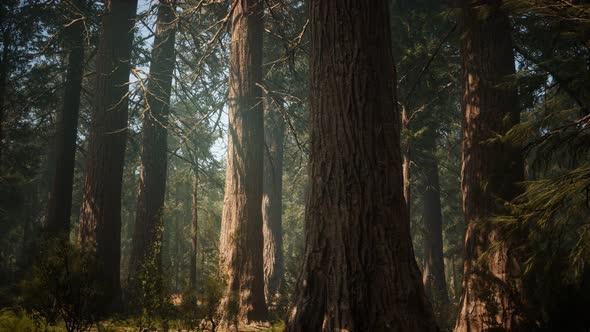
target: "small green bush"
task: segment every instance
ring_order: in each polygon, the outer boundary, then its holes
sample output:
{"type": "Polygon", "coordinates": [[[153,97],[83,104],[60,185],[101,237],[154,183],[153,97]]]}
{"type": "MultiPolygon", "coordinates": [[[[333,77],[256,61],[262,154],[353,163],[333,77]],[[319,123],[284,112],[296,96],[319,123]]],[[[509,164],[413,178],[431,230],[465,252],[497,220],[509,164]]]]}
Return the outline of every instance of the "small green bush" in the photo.
{"type": "Polygon", "coordinates": [[[223,292],[223,286],[219,279],[210,276],[206,281],[202,292],[186,292],[183,296],[183,301],[180,307],[184,328],[188,330],[207,331],[215,332],[219,325],[221,318],[218,311],[223,292]]]}
{"type": "MultiPolygon", "coordinates": [[[[161,265],[161,241],[159,240],[151,244],[147,253],[141,260],[138,268],[136,274],[132,276],[131,283],[129,291],[131,296],[130,301],[131,308],[134,313],[139,315],[136,326],[141,330],[145,328],[150,329],[154,329],[159,326],[166,331],[169,327],[169,321],[176,316],[176,310],[172,304],[171,299],[165,288],[164,274],[161,265]]],[[[163,228],[159,224],[157,232],[161,234],[163,228]]],[[[155,237],[160,239],[160,236],[155,237]]]]}
{"type": "Polygon", "coordinates": [[[1,310],[0,311],[0,332],[35,332],[39,331],[48,332],[60,332],[65,330],[58,327],[52,327],[48,325],[46,320],[42,316],[37,313],[29,313],[22,308],[6,308],[1,310]]]}
{"type": "Polygon", "coordinates": [[[88,331],[98,320],[97,314],[100,310],[100,292],[96,277],[96,265],[92,255],[85,253],[76,245],[72,244],[65,240],[48,241],[43,251],[42,257],[33,268],[31,276],[22,283],[23,303],[26,307],[37,312],[49,323],[54,323],[60,319],[64,322],[66,331],[71,332],[88,331]]]}

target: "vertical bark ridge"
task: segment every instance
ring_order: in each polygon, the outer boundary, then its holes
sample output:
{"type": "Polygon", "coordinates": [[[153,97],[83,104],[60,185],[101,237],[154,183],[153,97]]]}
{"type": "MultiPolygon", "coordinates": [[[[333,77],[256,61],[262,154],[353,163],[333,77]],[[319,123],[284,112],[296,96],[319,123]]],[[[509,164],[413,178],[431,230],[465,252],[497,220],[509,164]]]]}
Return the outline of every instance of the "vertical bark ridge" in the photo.
{"type": "Polygon", "coordinates": [[[405,104],[402,108],[401,116],[402,130],[402,139],[401,143],[402,155],[402,163],[403,185],[403,190],[404,198],[408,212],[408,215],[410,215],[411,207],[411,151],[409,135],[409,121],[406,107],[405,104]]]}
{"type": "Polygon", "coordinates": [[[425,177],[424,182],[421,189],[423,201],[423,214],[422,214],[424,225],[424,257],[423,280],[426,293],[435,304],[439,306],[444,306],[449,305],[450,301],[448,296],[445,275],[445,271],[443,251],[443,235],[439,177],[438,172],[438,163],[435,157],[434,137],[430,138],[432,146],[427,149],[426,154],[422,160],[421,164],[425,177]]]}
{"type": "Polygon", "coordinates": [[[387,1],[363,0],[312,0],[310,4],[311,68],[311,146],[310,175],[311,189],[305,217],[305,244],[304,263],[285,331],[438,331],[431,307],[425,295],[410,239],[409,220],[403,194],[402,161],[400,151],[400,128],[395,95],[396,80],[390,40],[387,1]]]}
{"type": "MultiPolygon", "coordinates": [[[[72,201],[73,178],[74,174],[77,132],[82,82],[84,70],[84,22],[81,20],[73,22],[67,29],[64,47],[69,50],[63,106],[59,116],[56,144],[55,173],[48,201],[46,230],[48,236],[56,236],[60,235],[66,238],[69,236],[72,201]]],[[[71,0],[65,2],[68,11],[76,15],[71,20],[84,18],[86,5],[85,0],[71,0]]]]}
{"type": "Polygon", "coordinates": [[[262,213],[261,208],[262,199],[264,134],[263,126],[262,91],[257,85],[261,83],[262,75],[263,4],[261,0],[236,0],[232,7],[229,82],[229,131],[224,204],[220,240],[220,267],[227,285],[220,307],[220,312],[227,323],[237,321],[244,323],[268,320],[268,314],[264,294],[262,213]]]}
{"type": "Polygon", "coordinates": [[[97,53],[95,94],[88,147],[82,203],[80,215],[79,241],[87,251],[93,252],[96,257],[100,273],[98,277],[107,304],[104,310],[109,311],[117,310],[120,305],[120,270],[121,210],[121,196],[127,128],[128,106],[128,86],[130,70],[130,60],[136,11],[137,7],[137,0],[106,0],[105,5],[105,14],[102,20],[102,31],[97,53]]]}
{"type": "Polygon", "coordinates": [[[279,101],[271,100],[267,96],[264,100],[264,131],[265,141],[262,209],[264,244],[264,262],[265,296],[269,306],[275,302],[281,291],[283,279],[283,249],[282,218],[282,186],[284,134],[285,126],[282,116],[276,108],[281,106],[273,104],[279,101]]]}
{"type": "MultiPolygon", "coordinates": [[[[169,108],[172,79],[175,61],[175,40],[176,26],[174,22],[175,18],[175,0],[160,0],[157,13],[156,30],[151,57],[149,78],[147,86],[146,109],[143,115],[143,124],[141,162],[138,201],[134,232],[132,242],[130,279],[142,272],[142,265],[146,260],[154,259],[156,263],[156,269],[161,269],[161,252],[156,252],[162,242],[162,221],[165,197],[167,168],[167,137],[169,108]]],[[[156,275],[162,270],[149,272],[156,275]]]]}
{"type": "Polygon", "coordinates": [[[519,313],[521,283],[519,267],[511,252],[509,243],[505,243],[483,260],[483,256],[490,248],[491,244],[502,239],[501,231],[490,222],[490,218],[507,212],[503,206],[503,202],[512,200],[519,192],[517,185],[523,178],[523,163],[519,148],[508,143],[490,140],[499,134],[503,134],[519,121],[519,103],[515,89],[503,84],[507,76],[515,73],[511,28],[507,13],[501,7],[502,1],[498,0],[478,1],[477,6],[468,1],[464,2],[461,26],[463,30],[461,51],[464,85],[463,105],[462,184],[464,214],[466,223],[463,290],[455,332],[485,331],[489,329],[500,329],[504,331],[516,331],[521,319],[519,313]]]}

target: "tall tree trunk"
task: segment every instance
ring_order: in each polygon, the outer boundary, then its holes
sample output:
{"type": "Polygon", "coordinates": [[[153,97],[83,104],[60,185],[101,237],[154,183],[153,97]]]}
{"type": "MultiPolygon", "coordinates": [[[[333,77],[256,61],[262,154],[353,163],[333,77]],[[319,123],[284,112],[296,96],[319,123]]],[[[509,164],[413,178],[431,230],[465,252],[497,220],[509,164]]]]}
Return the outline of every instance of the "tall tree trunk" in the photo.
{"type": "Polygon", "coordinates": [[[226,290],[221,304],[220,311],[228,323],[237,320],[241,322],[264,321],[269,319],[264,294],[262,211],[261,210],[264,139],[261,90],[256,84],[261,83],[262,71],[263,0],[234,0],[231,31],[229,82],[229,131],[224,206],[222,220],[220,242],[220,255],[221,271],[226,279],[226,290]]]}
{"type": "Polygon", "coordinates": [[[506,133],[511,127],[519,122],[519,103],[515,89],[501,85],[508,76],[515,73],[510,21],[507,14],[501,7],[501,0],[479,1],[479,7],[473,6],[469,0],[464,2],[462,18],[462,41],[461,52],[464,86],[462,106],[464,115],[462,153],[462,178],[463,206],[466,225],[463,288],[459,314],[455,329],[456,332],[486,331],[490,329],[517,330],[520,319],[519,311],[521,280],[518,265],[511,252],[509,243],[504,243],[490,254],[488,259],[482,261],[482,255],[490,249],[492,244],[503,238],[499,229],[488,219],[508,212],[503,206],[503,201],[511,201],[520,192],[517,183],[523,179],[523,163],[519,148],[508,143],[498,141],[490,142],[496,135],[506,133]]]}
{"type": "Polygon", "coordinates": [[[402,126],[402,140],[401,144],[402,156],[402,165],[403,185],[403,189],[404,199],[407,207],[408,215],[410,215],[411,207],[411,187],[410,183],[411,179],[411,154],[409,136],[409,122],[406,105],[402,106],[401,118],[402,126]]]}
{"type": "Polygon", "coordinates": [[[264,242],[264,273],[266,302],[270,305],[275,302],[281,291],[284,271],[283,260],[282,208],[282,186],[284,135],[284,122],[282,116],[277,108],[282,106],[277,105],[278,101],[265,97],[264,102],[264,135],[265,141],[262,210],[264,242]]]}
{"type": "Polygon", "coordinates": [[[100,289],[105,298],[105,312],[117,310],[120,303],[121,190],[125,151],[128,113],[128,86],[130,70],[130,61],[137,0],[105,0],[105,14],[102,20],[102,29],[96,62],[96,84],[85,174],[82,203],[80,215],[79,239],[84,248],[95,255],[98,265],[100,289]]]}
{"type": "MultiPolygon", "coordinates": [[[[2,56],[0,64],[0,168],[2,165],[3,159],[3,154],[2,154],[4,147],[3,138],[4,140],[4,132],[3,128],[4,126],[5,106],[6,94],[8,89],[9,68],[10,46],[11,40],[10,36],[10,32],[6,26],[2,32],[2,56]]],[[[6,16],[6,13],[1,13],[0,17],[6,16]]],[[[0,10],[4,11],[3,6],[0,6],[0,10]]]]}
{"type": "Polygon", "coordinates": [[[191,244],[189,274],[189,287],[191,291],[196,290],[197,282],[197,259],[198,229],[198,194],[199,176],[198,169],[195,165],[194,174],[194,182],[192,190],[192,208],[191,231],[191,244]]]}
{"type": "Polygon", "coordinates": [[[143,273],[148,262],[150,266],[148,274],[158,279],[161,275],[161,267],[162,221],[165,197],[167,169],[167,131],[171,88],[175,59],[175,0],[159,0],[156,30],[151,57],[149,78],[147,86],[145,110],[142,123],[143,127],[141,162],[139,188],[136,217],[132,243],[130,275],[132,289],[138,285],[133,279],[143,273]]]}
{"type": "MultiPolygon", "coordinates": [[[[180,292],[181,289],[180,284],[180,278],[182,271],[182,266],[183,256],[181,248],[181,244],[185,238],[184,235],[184,230],[182,224],[182,219],[176,219],[175,222],[175,228],[174,232],[175,236],[175,249],[174,253],[175,263],[174,265],[175,269],[174,277],[175,283],[174,292],[180,292]]],[[[183,286],[186,287],[186,285],[183,286]]]]}
{"type": "Polygon", "coordinates": [[[410,238],[409,217],[404,203],[400,148],[400,123],[396,106],[395,86],[396,78],[390,39],[387,5],[386,0],[312,0],[310,4],[311,48],[311,147],[310,174],[311,190],[305,217],[305,244],[304,263],[285,331],[438,331],[431,307],[424,293],[420,272],[416,263],[410,238]]]}
{"type": "Polygon", "coordinates": [[[438,164],[434,155],[435,151],[434,145],[426,153],[422,161],[422,167],[425,177],[422,190],[423,206],[424,238],[424,256],[423,281],[426,293],[435,304],[439,306],[449,304],[449,300],[446,283],[443,250],[442,214],[441,209],[439,177],[438,172],[438,164]]]}
{"type": "Polygon", "coordinates": [[[39,201],[40,181],[33,181],[23,186],[24,192],[26,192],[27,196],[23,203],[25,204],[22,211],[23,229],[21,251],[17,261],[18,265],[18,268],[15,281],[24,279],[30,272],[33,264],[37,258],[38,249],[36,241],[39,229],[38,225],[39,217],[39,201]]]}
{"type": "Polygon", "coordinates": [[[84,21],[86,5],[85,0],[71,0],[63,3],[69,6],[65,9],[71,14],[71,25],[67,28],[65,48],[69,50],[63,105],[58,122],[58,129],[56,133],[56,146],[55,169],[47,207],[47,218],[46,231],[48,236],[62,236],[67,239],[70,231],[70,220],[72,204],[72,195],[75,160],[77,131],[82,81],[84,70],[84,21]]]}
{"type": "Polygon", "coordinates": [[[454,300],[457,296],[457,275],[455,265],[455,256],[451,254],[451,258],[447,258],[447,264],[445,264],[446,271],[449,271],[449,283],[448,287],[449,293],[449,297],[454,300]]]}

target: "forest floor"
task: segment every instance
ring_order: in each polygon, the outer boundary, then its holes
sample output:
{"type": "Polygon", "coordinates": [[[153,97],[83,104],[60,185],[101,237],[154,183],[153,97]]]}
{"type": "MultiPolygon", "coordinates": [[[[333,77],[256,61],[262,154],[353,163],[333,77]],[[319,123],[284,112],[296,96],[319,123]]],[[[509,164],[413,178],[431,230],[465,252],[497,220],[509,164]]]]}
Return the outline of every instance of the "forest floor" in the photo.
{"type": "MultiPolygon", "coordinates": [[[[135,332],[139,331],[144,332],[194,332],[209,332],[213,330],[209,327],[192,329],[187,329],[185,322],[178,320],[172,320],[168,322],[168,329],[160,327],[154,328],[140,328],[134,321],[103,321],[94,325],[87,331],[94,332],[135,332]]],[[[29,332],[34,331],[57,332],[65,332],[67,331],[63,323],[55,325],[47,325],[42,323],[33,317],[19,313],[10,314],[5,310],[0,310],[0,332],[29,332]]],[[[272,325],[268,324],[258,325],[239,326],[237,332],[281,332],[284,328],[284,322],[279,322],[272,325]]],[[[216,327],[215,332],[236,332],[236,328],[216,327]]]]}
{"type": "MultiPolygon", "coordinates": [[[[137,332],[138,328],[136,327],[113,324],[114,325],[103,325],[99,328],[94,327],[89,331],[94,332],[137,332]]],[[[275,327],[249,326],[240,326],[237,332],[279,332],[283,331],[283,325],[275,327]]],[[[203,329],[193,329],[193,330],[181,328],[170,328],[166,330],[160,328],[154,329],[146,329],[141,330],[141,332],[189,332],[198,331],[209,332],[212,330],[207,328],[203,329]]],[[[222,328],[218,327],[215,331],[218,332],[236,332],[235,328],[222,328]]]]}
{"type": "MultiPolygon", "coordinates": [[[[158,319],[154,319],[147,324],[145,319],[131,318],[126,318],[105,320],[92,324],[89,330],[88,327],[80,330],[95,332],[165,332],[163,331],[185,332],[198,331],[207,332],[212,331],[211,324],[201,320],[191,322],[180,319],[170,319],[164,322],[158,319]],[[195,327],[189,330],[188,326],[195,327]],[[152,326],[148,329],[144,326],[152,326]]],[[[57,332],[67,332],[65,325],[62,320],[56,324],[49,324],[37,313],[27,311],[19,307],[15,308],[0,308],[0,332],[29,332],[34,331],[57,332]]],[[[272,323],[266,323],[246,325],[240,325],[237,330],[239,332],[281,332],[284,328],[284,322],[279,321],[272,323]]],[[[219,326],[214,330],[217,332],[237,332],[235,327],[219,326]]]]}

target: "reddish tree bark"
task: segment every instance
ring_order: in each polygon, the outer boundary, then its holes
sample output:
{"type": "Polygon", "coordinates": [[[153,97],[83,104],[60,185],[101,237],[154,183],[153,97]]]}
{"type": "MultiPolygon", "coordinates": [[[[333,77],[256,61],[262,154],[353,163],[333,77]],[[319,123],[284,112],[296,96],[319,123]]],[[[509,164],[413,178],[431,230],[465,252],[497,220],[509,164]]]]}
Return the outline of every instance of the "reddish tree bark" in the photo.
{"type": "Polygon", "coordinates": [[[462,180],[463,206],[466,225],[463,290],[458,319],[455,328],[456,332],[486,331],[492,329],[517,330],[520,319],[519,310],[521,281],[519,267],[510,250],[510,244],[505,242],[486,259],[482,261],[482,255],[488,251],[493,243],[502,239],[501,231],[488,219],[507,212],[503,206],[503,202],[512,200],[519,192],[517,183],[523,179],[523,163],[519,148],[508,143],[490,140],[503,133],[519,122],[519,103],[515,89],[502,84],[508,76],[515,73],[510,23],[507,13],[500,7],[502,2],[498,0],[486,0],[474,5],[469,1],[464,2],[461,20],[462,32],[461,52],[464,86],[462,106],[464,115],[462,153],[462,180]]]}
{"type": "Polygon", "coordinates": [[[405,132],[405,135],[402,134],[401,150],[402,150],[402,164],[403,186],[403,190],[404,198],[408,212],[408,215],[410,215],[411,207],[411,151],[409,137],[406,136],[409,135],[409,121],[406,106],[402,106],[401,118],[402,128],[402,132],[405,132]]]}
{"type": "Polygon", "coordinates": [[[282,205],[282,179],[283,167],[284,123],[282,116],[277,108],[281,107],[276,100],[270,100],[267,96],[264,103],[264,131],[265,141],[262,209],[264,244],[264,272],[266,301],[269,305],[274,304],[281,291],[284,271],[283,262],[282,205]]]}
{"type": "Polygon", "coordinates": [[[399,115],[397,111],[395,91],[396,78],[391,46],[387,0],[311,0],[310,5],[311,71],[311,146],[310,175],[311,189],[305,217],[305,245],[304,262],[285,331],[438,331],[431,307],[425,295],[410,238],[409,217],[404,203],[399,115]]]}
{"type": "MultiPolygon", "coordinates": [[[[142,265],[147,260],[153,260],[157,269],[161,268],[161,254],[159,250],[162,240],[162,221],[165,197],[167,169],[167,145],[169,105],[173,73],[175,61],[175,35],[176,31],[175,16],[175,0],[160,0],[158,4],[158,11],[156,23],[156,32],[151,57],[149,78],[147,86],[146,109],[143,115],[143,122],[142,146],[139,190],[135,226],[132,241],[130,280],[139,275],[143,270],[142,265]]],[[[161,275],[160,271],[149,271],[150,275],[161,275]]],[[[133,280],[131,287],[135,286],[133,280]]]]}
{"type": "MultiPolygon", "coordinates": [[[[424,241],[423,283],[427,294],[436,305],[447,305],[450,303],[447,291],[443,251],[443,239],[442,218],[438,169],[438,162],[434,156],[435,150],[434,146],[430,146],[421,161],[422,168],[425,178],[423,181],[421,190],[423,203],[424,241]]],[[[432,140],[431,144],[434,145],[434,138],[428,138],[432,140]]]]}
{"type": "Polygon", "coordinates": [[[248,323],[256,321],[267,321],[268,315],[264,294],[262,215],[261,206],[262,201],[264,134],[263,126],[262,91],[257,85],[261,83],[262,73],[263,4],[262,0],[234,0],[231,21],[231,35],[229,81],[229,131],[224,204],[220,240],[220,267],[226,283],[226,287],[220,307],[220,312],[226,322],[235,322],[248,323]]]}
{"type": "Polygon", "coordinates": [[[116,310],[120,304],[120,284],[121,190],[126,141],[128,108],[128,86],[130,70],[130,61],[137,0],[105,0],[105,14],[102,20],[102,29],[96,61],[96,81],[94,101],[85,172],[85,177],[79,227],[79,240],[84,249],[96,256],[99,274],[96,278],[100,284],[101,292],[109,303],[104,306],[106,311],[116,310]]]}

